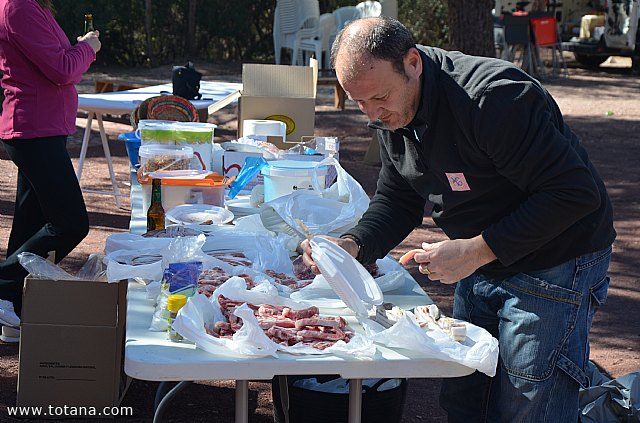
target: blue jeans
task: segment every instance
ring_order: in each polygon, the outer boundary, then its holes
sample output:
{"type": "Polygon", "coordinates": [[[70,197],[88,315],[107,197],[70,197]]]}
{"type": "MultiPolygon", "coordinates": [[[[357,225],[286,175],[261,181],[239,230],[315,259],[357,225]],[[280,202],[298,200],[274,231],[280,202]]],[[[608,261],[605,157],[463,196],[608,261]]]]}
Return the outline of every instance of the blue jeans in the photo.
{"type": "Polygon", "coordinates": [[[478,372],[465,377],[443,380],[440,403],[448,413],[450,422],[561,423],[578,421],[578,394],[580,388],[590,386],[585,371],[589,356],[589,344],[588,335],[595,311],[606,301],[609,279],[606,275],[611,255],[610,248],[584,255],[554,267],[540,271],[517,274],[505,279],[494,279],[474,274],[460,281],[456,287],[454,303],[454,317],[468,321],[489,331],[499,342],[500,350],[497,374],[492,378],[478,372]]]}

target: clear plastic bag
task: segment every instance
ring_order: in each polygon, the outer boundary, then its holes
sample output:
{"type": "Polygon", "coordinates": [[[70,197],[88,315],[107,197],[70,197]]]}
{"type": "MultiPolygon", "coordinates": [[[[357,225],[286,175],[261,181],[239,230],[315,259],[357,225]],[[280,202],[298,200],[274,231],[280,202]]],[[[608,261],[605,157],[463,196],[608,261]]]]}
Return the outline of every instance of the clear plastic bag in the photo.
{"type": "Polygon", "coordinates": [[[64,280],[102,281],[105,280],[106,270],[103,264],[104,256],[97,254],[90,255],[88,260],[79,271],[77,276],[73,276],[55,264],[35,254],[27,252],[23,252],[18,255],[18,259],[21,265],[29,272],[32,277],[39,279],[64,280]]]}

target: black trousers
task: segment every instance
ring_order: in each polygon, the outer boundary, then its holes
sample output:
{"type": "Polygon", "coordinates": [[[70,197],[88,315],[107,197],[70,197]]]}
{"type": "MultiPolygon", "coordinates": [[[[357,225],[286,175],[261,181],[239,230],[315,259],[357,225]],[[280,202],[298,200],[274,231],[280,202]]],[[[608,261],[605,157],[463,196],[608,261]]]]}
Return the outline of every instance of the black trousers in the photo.
{"type": "Polygon", "coordinates": [[[0,264],[0,298],[13,302],[16,314],[20,315],[22,304],[22,293],[23,281],[28,272],[20,265],[17,255],[22,252],[29,252],[45,257],[54,250],[57,263],[74,249],[88,233],[89,227],[88,217],[82,193],[66,148],[67,136],[55,136],[44,138],[3,140],[5,149],[11,159],[18,168],[17,187],[14,215],[10,237],[8,243],[6,260],[0,264]]]}

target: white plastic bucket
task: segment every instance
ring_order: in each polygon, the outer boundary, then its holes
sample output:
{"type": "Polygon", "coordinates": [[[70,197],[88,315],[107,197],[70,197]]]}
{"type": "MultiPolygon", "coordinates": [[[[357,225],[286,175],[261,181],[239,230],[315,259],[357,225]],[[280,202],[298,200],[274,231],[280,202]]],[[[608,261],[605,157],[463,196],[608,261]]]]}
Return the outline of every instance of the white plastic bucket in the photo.
{"type": "Polygon", "coordinates": [[[316,167],[318,162],[309,161],[279,160],[270,162],[269,165],[262,168],[261,172],[264,178],[264,191],[265,203],[300,189],[308,190],[313,189],[313,183],[314,167],[320,189],[324,189],[325,180],[328,170],[326,166],[316,167]]]}
{"type": "Polygon", "coordinates": [[[254,136],[263,137],[276,136],[281,138],[283,143],[286,142],[286,125],[284,122],[273,120],[256,120],[248,119],[243,121],[242,125],[243,131],[243,136],[254,136]]]}

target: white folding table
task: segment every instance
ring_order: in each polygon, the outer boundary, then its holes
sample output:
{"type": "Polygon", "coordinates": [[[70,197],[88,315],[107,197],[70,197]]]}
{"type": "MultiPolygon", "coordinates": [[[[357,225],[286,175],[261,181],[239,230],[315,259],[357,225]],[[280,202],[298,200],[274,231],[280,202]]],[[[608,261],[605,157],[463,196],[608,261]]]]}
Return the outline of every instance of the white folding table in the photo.
{"type": "MultiPolygon", "coordinates": [[[[87,111],[87,120],[84,132],[80,155],[76,172],[77,177],[80,182],[94,117],[97,121],[103,149],[111,179],[112,192],[108,192],[85,190],[91,192],[113,195],[116,202],[116,206],[120,207],[120,196],[127,196],[118,192],[111,156],[103,123],[103,114],[121,115],[129,113],[134,110],[136,106],[146,99],[164,93],[172,93],[172,84],[162,84],[125,91],[90,94],[79,94],[78,99],[78,109],[87,111]]],[[[241,89],[242,84],[237,83],[210,81],[202,81],[200,87],[200,93],[204,99],[191,101],[197,109],[203,109],[241,89]]]]}
{"type": "MultiPolygon", "coordinates": [[[[229,355],[233,353],[222,346],[218,355],[197,348],[191,343],[177,343],[169,341],[165,332],[152,332],[148,330],[154,310],[153,301],[147,299],[145,287],[136,282],[130,282],[128,292],[127,326],[125,345],[125,373],[135,379],[164,382],[177,381],[236,380],[235,405],[235,423],[248,423],[248,380],[270,380],[277,375],[338,375],[350,381],[349,408],[349,423],[359,423],[361,418],[362,398],[362,379],[375,378],[435,378],[458,377],[470,374],[475,370],[458,363],[431,358],[419,352],[387,348],[378,344],[375,359],[363,360],[352,357],[330,355],[316,356],[278,353],[278,357],[251,358],[229,355]]],[[[411,309],[418,305],[431,304],[432,301],[412,277],[405,270],[405,283],[401,288],[385,293],[384,300],[406,309],[411,309]]],[[[131,233],[144,233],[146,220],[142,209],[141,188],[132,177],[131,199],[132,209],[130,228],[131,233]]],[[[349,310],[321,309],[321,314],[346,315],[349,310]]],[[[351,327],[358,328],[355,318],[346,316],[351,327]]],[[[161,415],[165,403],[161,403],[155,411],[161,415]]],[[[163,398],[158,394],[157,400],[163,398]]]]}

